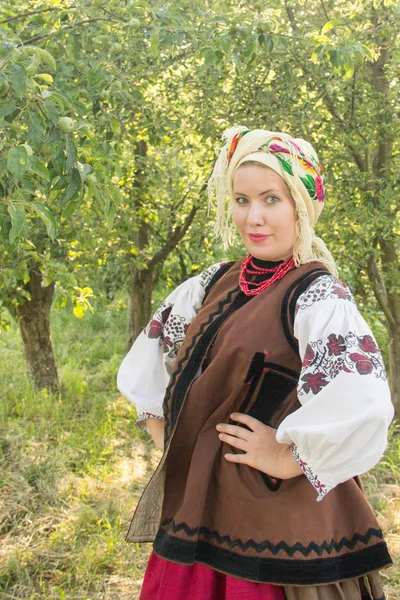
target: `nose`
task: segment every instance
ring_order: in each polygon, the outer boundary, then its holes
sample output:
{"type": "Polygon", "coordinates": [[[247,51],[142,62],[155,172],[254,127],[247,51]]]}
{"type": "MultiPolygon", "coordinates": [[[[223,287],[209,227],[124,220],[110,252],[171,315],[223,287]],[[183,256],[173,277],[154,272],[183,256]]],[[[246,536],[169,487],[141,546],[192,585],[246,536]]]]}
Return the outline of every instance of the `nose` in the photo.
{"type": "Polygon", "coordinates": [[[265,216],[262,203],[256,202],[251,202],[248,213],[247,217],[247,221],[249,226],[259,226],[265,224],[265,216]]]}

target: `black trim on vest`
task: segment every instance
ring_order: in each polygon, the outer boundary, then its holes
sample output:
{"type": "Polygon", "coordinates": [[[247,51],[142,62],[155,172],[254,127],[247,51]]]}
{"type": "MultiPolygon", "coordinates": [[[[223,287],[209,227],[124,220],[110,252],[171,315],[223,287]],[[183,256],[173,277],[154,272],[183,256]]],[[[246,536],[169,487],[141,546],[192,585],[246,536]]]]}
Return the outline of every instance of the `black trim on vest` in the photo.
{"type": "Polygon", "coordinates": [[[317,268],[314,270],[310,271],[304,275],[302,275],[289,287],[284,296],[281,307],[281,321],[284,334],[289,344],[296,354],[298,354],[298,348],[297,341],[293,336],[292,331],[294,324],[294,314],[295,308],[298,298],[305,289],[317,278],[324,274],[329,274],[326,268],[317,268]],[[288,308],[289,300],[293,299],[295,298],[293,311],[293,315],[288,308]],[[297,292],[296,287],[302,284],[306,286],[298,295],[297,292]],[[294,293],[292,299],[291,297],[292,291],[294,293]]]}
{"type": "MultiPolygon", "coordinates": [[[[249,385],[249,388],[243,401],[238,411],[240,413],[245,413],[255,391],[261,376],[263,372],[264,366],[264,359],[265,355],[261,352],[256,352],[253,357],[251,361],[250,366],[246,375],[244,383],[249,385]]],[[[237,423],[229,419],[230,424],[234,424],[237,425],[237,423]]]]}
{"type": "Polygon", "coordinates": [[[267,368],[292,378],[296,380],[296,382],[298,381],[299,377],[299,373],[284,366],[279,364],[267,361],[263,363],[266,370],[267,368]]]}
{"type": "Polygon", "coordinates": [[[206,292],[202,303],[205,303],[204,302],[215,285],[223,276],[235,263],[235,261],[230,261],[222,266],[213,276],[210,281],[206,287],[206,292]]]}
{"type": "Polygon", "coordinates": [[[194,379],[201,366],[209,346],[220,328],[227,319],[235,312],[252,299],[241,292],[239,286],[237,286],[228,293],[225,299],[219,302],[217,309],[214,313],[210,314],[206,322],[202,324],[198,332],[193,338],[191,345],[187,347],[185,354],[178,363],[166,392],[164,400],[165,430],[165,445],[169,438],[170,433],[173,429],[180,411],[183,402],[190,385],[194,379]],[[171,397],[171,391],[177,379],[170,408],[171,417],[168,419],[168,402],[171,397]],[[232,303],[226,311],[222,312],[224,307],[229,303],[232,303]],[[181,367],[190,354],[190,356],[184,368],[181,367]],[[237,295],[232,302],[232,297],[237,291],[237,295]]]}
{"type": "Polygon", "coordinates": [[[199,535],[206,537],[207,541],[199,540],[195,541],[187,540],[169,535],[165,529],[159,528],[154,544],[154,550],[157,555],[165,559],[185,564],[202,563],[222,572],[236,576],[239,572],[242,578],[254,581],[285,585],[313,585],[329,583],[361,576],[393,564],[384,541],[379,542],[372,546],[353,552],[334,557],[328,556],[323,558],[309,559],[256,558],[252,556],[240,555],[230,550],[208,543],[211,539],[217,543],[240,548],[244,551],[250,547],[258,551],[262,551],[269,547],[275,555],[282,551],[291,557],[297,551],[306,556],[312,551],[316,551],[320,556],[345,547],[353,549],[357,542],[368,543],[372,536],[382,540],[382,531],[371,528],[364,534],[355,534],[350,540],[343,538],[338,542],[324,542],[320,545],[312,541],[307,547],[298,543],[290,547],[284,542],[274,545],[267,540],[261,544],[256,544],[252,539],[242,546],[241,540],[230,540],[229,536],[220,536],[218,532],[202,527],[190,528],[183,523],[173,527],[171,522],[168,526],[173,530],[179,531],[184,530],[187,536],[199,535]]]}
{"type": "Polygon", "coordinates": [[[297,384],[297,380],[288,377],[276,372],[269,370],[264,376],[256,398],[248,414],[269,426],[270,420],[277,409],[293,390],[297,384]]]}

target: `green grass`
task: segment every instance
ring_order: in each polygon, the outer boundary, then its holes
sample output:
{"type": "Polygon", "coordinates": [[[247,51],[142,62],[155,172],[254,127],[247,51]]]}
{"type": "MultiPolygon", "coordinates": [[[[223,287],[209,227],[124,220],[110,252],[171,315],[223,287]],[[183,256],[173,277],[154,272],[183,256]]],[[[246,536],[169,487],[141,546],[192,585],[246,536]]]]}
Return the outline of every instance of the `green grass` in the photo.
{"type": "MultiPolygon", "coordinates": [[[[63,388],[59,395],[33,392],[26,375],[20,340],[15,325],[8,333],[0,335],[0,379],[2,386],[0,410],[0,599],[134,600],[138,596],[150,545],[127,544],[124,539],[135,503],[160,456],[148,439],[135,425],[135,412],[131,405],[119,395],[115,385],[116,371],[125,352],[125,311],[111,306],[97,308],[94,314],[87,313],[81,322],[65,311],[53,314],[53,339],[63,388]]],[[[395,559],[400,555],[399,533],[400,525],[400,434],[393,428],[388,449],[379,466],[364,478],[368,495],[382,525],[395,559]]],[[[390,599],[400,599],[400,565],[395,566],[383,573],[390,599]]]]}
{"type": "Polygon", "coordinates": [[[80,322],[66,312],[53,315],[53,337],[63,389],[62,394],[34,393],[25,374],[25,368],[20,341],[15,328],[0,338],[0,376],[3,391],[0,407],[0,598],[53,599],[136,598],[150,547],[124,543],[124,538],[135,503],[159,456],[135,425],[135,415],[133,407],[119,395],[115,385],[116,373],[124,352],[124,338],[125,316],[123,312],[99,309],[94,315],[88,314],[80,322]]]}

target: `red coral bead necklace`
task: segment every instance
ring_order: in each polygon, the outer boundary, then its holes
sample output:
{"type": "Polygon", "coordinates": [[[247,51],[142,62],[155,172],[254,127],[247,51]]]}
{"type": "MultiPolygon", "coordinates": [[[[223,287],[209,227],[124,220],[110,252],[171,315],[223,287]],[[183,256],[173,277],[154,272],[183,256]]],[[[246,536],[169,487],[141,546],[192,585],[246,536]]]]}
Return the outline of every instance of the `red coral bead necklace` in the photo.
{"type": "Polygon", "coordinates": [[[270,268],[260,267],[255,263],[251,254],[249,254],[243,261],[241,267],[239,281],[239,285],[242,292],[247,296],[255,296],[271,286],[277,281],[283,278],[288,272],[296,267],[293,258],[287,260],[274,267],[270,268]],[[248,276],[255,275],[257,276],[269,274],[272,273],[274,274],[269,278],[260,282],[252,281],[248,280],[248,276]]]}

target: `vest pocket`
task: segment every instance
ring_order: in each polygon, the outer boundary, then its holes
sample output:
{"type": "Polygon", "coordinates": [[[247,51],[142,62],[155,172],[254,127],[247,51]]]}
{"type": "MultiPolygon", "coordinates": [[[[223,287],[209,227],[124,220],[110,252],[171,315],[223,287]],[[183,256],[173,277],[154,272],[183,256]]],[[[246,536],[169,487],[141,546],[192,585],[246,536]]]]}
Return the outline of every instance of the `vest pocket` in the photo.
{"type": "MultiPolygon", "coordinates": [[[[249,385],[249,390],[240,408],[240,412],[245,412],[260,421],[266,425],[270,425],[271,419],[275,412],[297,385],[297,374],[283,367],[269,363],[264,362],[265,358],[262,353],[256,353],[253,358],[246,380],[249,385]],[[254,400],[251,404],[252,398],[258,386],[258,391],[254,400]],[[262,375],[261,385],[259,384],[262,375]],[[283,372],[278,372],[281,368],[283,372]]],[[[274,478],[260,471],[260,474],[265,484],[270,491],[274,492],[278,491],[282,483],[282,479],[274,478]]]]}

